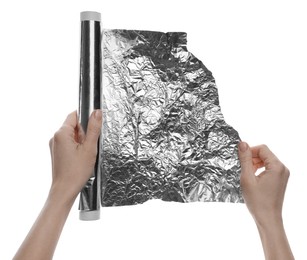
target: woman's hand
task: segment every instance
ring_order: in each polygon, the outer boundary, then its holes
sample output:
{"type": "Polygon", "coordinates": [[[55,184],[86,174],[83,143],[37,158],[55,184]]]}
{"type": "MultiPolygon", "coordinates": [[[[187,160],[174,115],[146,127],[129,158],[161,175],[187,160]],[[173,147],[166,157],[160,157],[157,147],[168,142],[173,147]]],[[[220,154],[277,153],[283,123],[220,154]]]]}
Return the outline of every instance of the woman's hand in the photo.
{"type": "Polygon", "coordinates": [[[78,123],[76,112],[69,114],[62,127],[58,130],[50,141],[50,146],[52,161],[52,183],[49,195],[41,212],[13,259],[16,260],[25,260],[29,259],[33,260],[48,259],[52,259],[57,243],[68,215],[76,197],[91,175],[95,165],[97,150],[97,144],[100,133],[102,120],[102,114],[100,110],[96,110],[90,117],[86,134],[85,135],[78,123]]]}
{"type": "Polygon", "coordinates": [[[288,180],[290,174],[288,169],[284,165],[269,149],[266,145],[262,145],[250,148],[246,143],[241,143],[239,147],[239,153],[241,164],[241,184],[244,200],[250,212],[256,221],[261,224],[269,219],[281,218],[282,214],[282,209],[285,192],[288,180]],[[258,169],[264,167],[266,168],[257,177],[255,174],[258,169]]]}
{"type": "Polygon", "coordinates": [[[54,136],[49,143],[51,153],[52,165],[52,177],[51,194],[57,193],[68,199],[74,199],[91,176],[95,165],[97,152],[97,142],[100,134],[102,122],[102,114],[100,110],[96,110],[90,117],[86,134],[83,132],[82,128],[78,122],[76,111],[68,115],[63,125],[54,135],[54,136]]]}
{"type": "Polygon", "coordinates": [[[290,174],[288,169],[284,165],[269,149],[266,145],[262,145],[250,148],[247,143],[241,142],[239,145],[239,157],[241,164],[241,186],[244,200],[257,225],[263,246],[266,259],[274,259],[283,260],[294,259],[286,235],[283,225],[282,216],[282,209],[285,192],[288,180],[290,174]],[[255,175],[256,171],[264,166],[264,170],[257,176],[255,175]]]}

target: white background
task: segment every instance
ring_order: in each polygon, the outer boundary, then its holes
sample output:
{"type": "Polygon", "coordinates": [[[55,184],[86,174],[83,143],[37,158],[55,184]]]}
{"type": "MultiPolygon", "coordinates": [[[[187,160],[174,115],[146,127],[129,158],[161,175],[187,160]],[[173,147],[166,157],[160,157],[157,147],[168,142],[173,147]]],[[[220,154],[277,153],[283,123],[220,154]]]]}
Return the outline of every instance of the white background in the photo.
{"type": "MultiPolygon", "coordinates": [[[[307,198],[306,139],[306,94],[307,44],[306,31],[307,19],[305,1],[166,1],[102,1],[48,1],[17,0],[0,3],[0,138],[0,171],[1,177],[0,200],[0,259],[11,259],[27,233],[45,201],[51,180],[51,169],[48,143],[53,134],[60,126],[68,113],[77,108],[78,92],[80,33],[79,12],[87,10],[94,10],[102,13],[103,27],[108,28],[140,29],[164,31],[184,31],[188,33],[188,49],[212,71],[218,85],[221,107],[227,122],[239,131],[241,138],[253,145],[266,143],[291,170],[284,206],[284,221],[290,243],[297,259],[307,259],[306,239],[307,227],[306,202],[307,198]]],[[[248,259],[263,259],[263,253],[256,227],[244,204],[208,203],[178,204],[153,201],[138,206],[103,208],[100,221],[82,222],[78,220],[77,201],[72,209],[53,259],[248,259]]]]}

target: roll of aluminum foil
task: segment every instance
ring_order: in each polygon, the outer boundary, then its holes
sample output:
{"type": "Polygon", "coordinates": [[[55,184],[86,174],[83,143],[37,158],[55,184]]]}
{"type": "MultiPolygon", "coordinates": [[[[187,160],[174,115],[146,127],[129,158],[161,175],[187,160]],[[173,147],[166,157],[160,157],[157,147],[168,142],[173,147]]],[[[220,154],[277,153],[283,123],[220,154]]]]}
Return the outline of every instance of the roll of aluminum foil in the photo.
{"type": "MultiPolygon", "coordinates": [[[[80,73],[79,96],[79,107],[78,112],[80,125],[81,125],[84,132],[86,133],[89,117],[93,110],[100,109],[101,87],[101,37],[100,14],[95,12],[81,12],[81,40],[80,63],[80,73]]],[[[79,206],[80,212],[80,219],[85,220],[92,220],[99,219],[100,205],[100,177],[98,161],[99,156],[97,155],[96,165],[91,177],[83,189],[80,194],[80,202],[79,206]]],[[[100,146],[98,142],[98,155],[100,146]]]]}
{"type": "Polygon", "coordinates": [[[85,11],[81,16],[81,44],[79,117],[82,128],[86,131],[89,116],[93,109],[103,108],[103,125],[95,169],[91,178],[82,191],[80,197],[80,218],[85,220],[98,219],[100,206],[118,206],[139,204],[151,199],[160,199],[165,201],[188,202],[200,201],[233,202],[243,202],[240,186],[240,164],[238,159],[237,148],[240,139],[237,131],[225,122],[219,103],[218,92],[213,75],[194,55],[187,50],[187,34],[182,32],[171,32],[167,33],[150,31],[130,30],[106,30],[100,31],[100,14],[85,11]],[[101,46],[103,52],[101,65],[101,46]]]}
{"type": "Polygon", "coordinates": [[[101,175],[101,206],[118,206],[139,204],[151,199],[160,199],[165,201],[188,202],[200,201],[233,202],[243,202],[240,187],[240,165],[237,153],[237,146],[240,139],[237,131],[225,122],[219,104],[218,90],[211,72],[191,53],[187,50],[187,34],[182,32],[172,32],[168,33],[136,30],[104,30],[102,39],[103,55],[103,86],[101,96],[103,115],[103,126],[101,138],[99,170],[101,175]]]}

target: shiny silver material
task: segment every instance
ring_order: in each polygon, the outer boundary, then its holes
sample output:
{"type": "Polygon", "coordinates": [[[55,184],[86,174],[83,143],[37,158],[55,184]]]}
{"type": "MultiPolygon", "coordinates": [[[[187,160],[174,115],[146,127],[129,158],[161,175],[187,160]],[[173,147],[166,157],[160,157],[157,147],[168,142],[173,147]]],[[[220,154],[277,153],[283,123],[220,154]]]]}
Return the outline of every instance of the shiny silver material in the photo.
{"type": "MultiPolygon", "coordinates": [[[[101,85],[101,37],[100,14],[95,12],[81,12],[81,41],[80,64],[79,104],[79,110],[78,108],[79,121],[84,132],[86,133],[89,117],[93,110],[100,109],[101,85]]],[[[99,218],[100,202],[100,174],[98,164],[98,155],[94,172],[83,189],[80,194],[80,202],[79,206],[80,212],[80,219],[85,220],[93,220],[99,218]]]]}
{"type": "Polygon", "coordinates": [[[237,145],[240,140],[238,132],[226,123],[221,112],[216,84],[211,72],[194,56],[187,49],[186,33],[178,32],[167,33],[148,31],[124,30],[103,30],[103,86],[102,91],[103,127],[101,139],[100,163],[101,177],[101,206],[115,206],[139,204],[151,199],[161,199],[165,201],[191,202],[200,201],[243,202],[240,189],[240,166],[237,154],[237,145]]]}

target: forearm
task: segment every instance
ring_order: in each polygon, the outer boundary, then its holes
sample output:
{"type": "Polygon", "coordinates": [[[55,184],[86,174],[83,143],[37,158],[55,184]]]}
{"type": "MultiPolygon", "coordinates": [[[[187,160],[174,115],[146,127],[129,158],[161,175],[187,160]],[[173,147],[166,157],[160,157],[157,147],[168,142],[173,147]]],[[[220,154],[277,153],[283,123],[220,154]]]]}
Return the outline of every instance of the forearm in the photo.
{"type": "Polygon", "coordinates": [[[268,219],[262,222],[256,222],[257,226],[261,239],[262,245],[264,250],[265,258],[267,260],[290,260],[294,259],[284,228],[281,216],[276,218],[268,219]]]}
{"type": "Polygon", "coordinates": [[[74,199],[66,199],[59,194],[51,192],[41,212],[24,241],[15,255],[14,260],[19,260],[32,259],[30,260],[52,259],[55,249],[64,225],[74,201],[74,199]]]}

